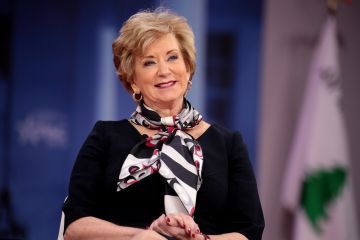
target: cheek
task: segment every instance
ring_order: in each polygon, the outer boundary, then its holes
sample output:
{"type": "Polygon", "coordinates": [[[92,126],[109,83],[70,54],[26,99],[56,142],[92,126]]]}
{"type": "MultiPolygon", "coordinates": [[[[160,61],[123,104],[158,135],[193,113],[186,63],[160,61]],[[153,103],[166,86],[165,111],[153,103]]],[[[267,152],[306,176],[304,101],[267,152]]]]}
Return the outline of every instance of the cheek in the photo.
{"type": "Polygon", "coordinates": [[[153,83],[153,73],[152,75],[151,71],[140,71],[142,72],[137,72],[134,79],[134,83],[140,88],[148,87],[146,86],[153,83]]]}
{"type": "Polygon", "coordinates": [[[178,71],[179,75],[181,75],[182,80],[187,82],[188,81],[190,77],[190,73],[187,69],[185,64],[182,65],[178,67],[178,71]]]}
{"type": "Polygon", "coordinates": [[[187,85],[189,80],[190,80],[190,73],[186,71],[186,73],[184,73],[184,79],[185,85],[187,85]]]}

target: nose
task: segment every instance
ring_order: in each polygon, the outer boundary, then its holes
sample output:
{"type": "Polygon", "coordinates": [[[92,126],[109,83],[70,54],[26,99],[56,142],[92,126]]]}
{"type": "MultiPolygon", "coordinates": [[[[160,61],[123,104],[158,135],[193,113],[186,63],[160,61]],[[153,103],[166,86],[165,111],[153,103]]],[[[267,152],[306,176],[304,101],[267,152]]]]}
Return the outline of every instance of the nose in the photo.
{"type": "Polygon", "coordinates": [[[168,64],[166,61],[160,61],[158,67],[159,65],[158,70],[158,75],[162,77],[168,76],[171,72],[168,64]]]}

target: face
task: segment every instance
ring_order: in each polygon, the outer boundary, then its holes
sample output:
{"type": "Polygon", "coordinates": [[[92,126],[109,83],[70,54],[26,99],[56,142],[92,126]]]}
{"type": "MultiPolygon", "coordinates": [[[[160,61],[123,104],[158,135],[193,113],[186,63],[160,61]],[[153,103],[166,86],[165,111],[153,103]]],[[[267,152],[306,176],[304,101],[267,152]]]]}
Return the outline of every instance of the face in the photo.
{"type": "Polygon", "coordinates": [[[166,108],[173,106],[182,106],[183,98],[187,89],[188,82],[190,78],[190,74],[186,67],[183,57],[179,48],[179,45],[177,40],[173,34],[166,34],[147,47],[144,52],[143,56],[139,56],[135,58],[135,68],[132,88],[135,93],[141,92],[146,105],[156,110],[163,107],[166,108]]]}

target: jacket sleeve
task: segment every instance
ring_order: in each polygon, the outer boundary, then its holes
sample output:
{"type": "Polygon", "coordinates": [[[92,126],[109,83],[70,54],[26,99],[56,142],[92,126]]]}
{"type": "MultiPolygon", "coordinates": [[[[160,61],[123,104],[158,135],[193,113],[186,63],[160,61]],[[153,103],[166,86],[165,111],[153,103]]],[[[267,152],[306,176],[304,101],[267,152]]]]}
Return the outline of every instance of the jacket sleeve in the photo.
{"type": "Polygon", "coordinates": [[[103,122],[97,122],[81,148],[79,152],[71,174],[69,188],[69,194],[63,206],[63,211],[65,215],[65,224],[64,229],[66,229],[69,224],[80,218],[88,216],[96,216],[98,211],[99,203],[98,198],[101,194],[101,184],[105,170],[106,144],[105,141],[103,127],[103,122]]]}
{"type": "Polygon", "coordinates": [[[233,134],[230,144],[229,163],[229,177],[228,182],[229,184],[228,205],[227,213],[229,221],[228,220],[225,227],[227,232],[237,231],[244,235],[251,240],[256,240],[261,239],[264,226],[264,218],[258,193],[256,180],[249,158],[247,149],[239,132],[233,134]]]}

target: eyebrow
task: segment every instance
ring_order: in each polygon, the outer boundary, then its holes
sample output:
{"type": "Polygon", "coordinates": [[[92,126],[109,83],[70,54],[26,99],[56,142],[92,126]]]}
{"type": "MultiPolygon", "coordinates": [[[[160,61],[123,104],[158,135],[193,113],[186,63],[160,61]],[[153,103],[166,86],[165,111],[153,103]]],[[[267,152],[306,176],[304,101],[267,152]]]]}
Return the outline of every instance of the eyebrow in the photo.
{"type": "MultiPolygon", "coordinates": [[[[168,51],[167,50],[166,55],[167,55],[173,52],[177,52],[180,50],[176,49],[172,49],[168,51]]],[[[144,59],[145,58],[156,58],[152,55],[149,55],[141,57],[144,59]]]]}

